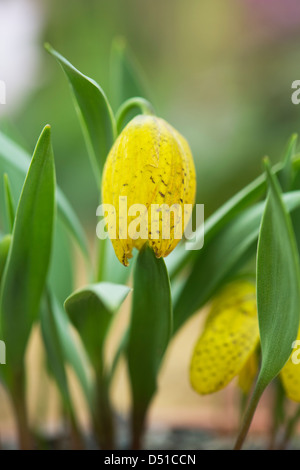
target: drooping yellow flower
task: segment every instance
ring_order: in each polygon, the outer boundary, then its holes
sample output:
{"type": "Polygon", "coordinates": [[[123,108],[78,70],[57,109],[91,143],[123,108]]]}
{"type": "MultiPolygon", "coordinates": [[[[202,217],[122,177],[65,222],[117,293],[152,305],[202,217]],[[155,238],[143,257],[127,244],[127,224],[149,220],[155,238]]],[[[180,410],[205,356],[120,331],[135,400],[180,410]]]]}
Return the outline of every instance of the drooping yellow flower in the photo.
{"type": "MultiPolygon", "coordinates": [[[[246,394],[250,389],[258,370],[258,361],[256,350],[259,343],[259,331],[257,311],[255,286],[247,281],[236,281],[224,287],[219,294],[213,301],[204,329],[195,346],[192,357],[190,368],[190,379],[192,387],[200,394],[209,394],[220,390],[226,386],[234,377],[239,376],[239,385],[246,394]]],[[[293,363],[292,354],[288,361],[281,371],[280,376],[287,395],[291,400],[300,401],[300,364],[293,363]]],[[[297,336],[300,341],[300,328],[297,336]]]]}
{"type": "Polygon", "coordinates": [[[140,249],[148,241],[158,258],[167,256],[175,247],[180,240],[190,217],[195,198],[196,182],[193,158],[187,141],[170,125],[163,119],[147,115],[138,115],[126,126],[117,139],[108,155],[103,174],[102,189],[102,203],[111,205],[114,209],[107,217],[109,234],[116,254],[121,263],[127,266],[132,254],[132,248],[140,249]],[[139,234],[139,238],[132,238],[130,230],[133,226],[139,234]],[[138,211],[137,205],[141,205],[146,209],[138,211]]]}
{"type": "Polygon", "coordinates": [[[240,282],[227,286],[213,302],[203,333],[196,344],[191,362],[190,377],[193,388],[200,394],[208,394],[224,388],[244,367],[250,355],[254,352],[259,340],[259,333],[256,309],[255,287],[247,282],[240,282]]]}

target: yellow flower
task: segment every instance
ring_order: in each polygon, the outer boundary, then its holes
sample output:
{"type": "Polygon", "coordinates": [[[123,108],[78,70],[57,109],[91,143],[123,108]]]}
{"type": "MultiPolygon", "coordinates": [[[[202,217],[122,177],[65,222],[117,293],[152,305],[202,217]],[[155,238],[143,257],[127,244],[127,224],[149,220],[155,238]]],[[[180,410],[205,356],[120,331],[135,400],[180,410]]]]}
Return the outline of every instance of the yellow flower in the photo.
{"type": "MultiPolygon", "coordinates": [[[[256,350],[259,343],[259,331],[257,311],[255,286],[247,281],[236,281],[224,287],[218,296],[213,301],[203,332],[196,343],[192,357],[190,369],[190,379],[192,387],[200,394],[208,394],[221,390],[235,377],[239,375],[239,385],[246,394],[250,390],[258,370],[258,362],[256,350]]],[[[288,397],[295,401],[300,401],[300,365],[292,362],[291,356],[279,374],[288,397]]],[[[297,337],[300,339],[300,328],[297,337]]]]}
{"type": "Polygon", "coordinates": [[[106,216],[108,231],[116,254],[121,263],[127,266],[133,248],[140,249],[148,241],[158,258],[167,256],[175,247],[180,240],[190,217],[195,198],[196,182],[193,158],[187,142],[172,126],[162,119],[147,115],[138,115],[126,126],[117,139],[108,156],[104,169],[102,185],[102,198],[103,204],[109,204],[115,209],[106,216]],[[139,218],[136,217],[135,204],[145,206],[145,211],[139,211],[139,218]],[[131,236],[130,229],[134,226],[139,234],[139,239],[131,236]]]}

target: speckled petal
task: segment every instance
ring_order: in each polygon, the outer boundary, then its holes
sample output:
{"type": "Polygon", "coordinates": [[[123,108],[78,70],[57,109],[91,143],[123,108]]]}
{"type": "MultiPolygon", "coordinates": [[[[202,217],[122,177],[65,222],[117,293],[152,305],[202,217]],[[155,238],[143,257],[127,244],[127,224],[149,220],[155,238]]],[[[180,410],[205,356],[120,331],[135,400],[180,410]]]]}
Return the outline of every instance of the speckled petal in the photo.
{"type": "MultiPolygon", "coordinates": [[[[178,205],[183,209],[183,204],[194,204],[196,184],[195,171],[193,160],[188,144],[178,132],[162,119],[152,116],[138,115],[124,129],[113,146],[108,156],[104,169],[102,187],[102,199],[104,204],[111,204],[115,207],[117,217],[116,226],[112,229],[108,223],[109,234],[116,233],[117,239],[111,240],[118,259],[126,266],[134,247],[140,249],[147,240],[158,258],[167,256],[176,246],[180,239],[175,239],[176,227],[178,223],[182,224],[182,234],[184,230],[183,223],[187,224],[188,217],[175,218],[171,210],[170,219],[170,235],[167,239],[163,239],[163,227],[161,218],[157,218],[157,223],[150,227],[151,217],[150,205],[157,205],[157,215],[162,213],[161,206],[165,204],[169,206],[178,205]],[[127,208],[135,204],[141,204],[145,206],[148,216],[148,237],[134,240],[126,235],[123,240],[119,233],[120,224],[118,216],[127,217],[119,205],[119,197],[127,197],[127,208]]],[[[124,232],[136,216],[128,216],[124,232]]]]}
{"type": "Polygon", "coordinates": [[[239,281],[225,287],[213,303],[212,307],[203,332],[196,344],[192,358],[190,370],[190,379],[192,387],[200,394],[207,394],[215,392],[225,387],[240,372],[255,349],[259,340],[259,333],[256,304],[255,285],[245,281],[239,281]]]}

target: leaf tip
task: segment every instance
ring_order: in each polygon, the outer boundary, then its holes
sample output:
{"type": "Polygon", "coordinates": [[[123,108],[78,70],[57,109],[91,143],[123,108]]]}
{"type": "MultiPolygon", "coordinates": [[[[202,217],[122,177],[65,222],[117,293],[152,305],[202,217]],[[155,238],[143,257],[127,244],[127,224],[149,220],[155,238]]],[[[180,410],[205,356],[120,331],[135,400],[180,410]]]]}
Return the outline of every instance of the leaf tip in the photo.
{"type": "Polygon", "coordinates": [[[51,127],[48,123],[43,129],[41,134],[41,138],[43,138],[43,140],[46,140],[50,142],[51,138],[51,127]]]}
{"type": "Polygon", "coordinates": [[[54,52],[53,51],[53,49],[51,45],[49,44],[51,43],[45,42],[44,45],[45,50],[50,53],[54,52]]]}

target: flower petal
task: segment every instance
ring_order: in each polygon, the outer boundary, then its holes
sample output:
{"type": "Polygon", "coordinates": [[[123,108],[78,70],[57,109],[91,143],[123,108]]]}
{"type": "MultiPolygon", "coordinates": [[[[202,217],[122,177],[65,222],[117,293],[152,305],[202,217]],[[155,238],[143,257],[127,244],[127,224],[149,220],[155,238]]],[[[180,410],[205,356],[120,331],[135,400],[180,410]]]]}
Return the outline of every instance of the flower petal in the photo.
{"type": "Polygon", "coordinates": [[[259,340],[259,333],[256,304],[255,285],[245,281],[239,281],[225,287],[213,303],[204,331],[197,342],[193,353],[190,370],[190,379],[193,388],[200,394],[207,394],[215,392],[223,388],[240,372],[255,349],[259,340]]]}
{"type": "Polygon", "coordinates": [[[107,158],[103,173],[102,194],[103,203],[113,205],[116,212],[115,224],[111,218],[108,229],[117,257],[124,265],[128,265],[128,260],[134,247],[140,249],[147,240],[158,258],[167,256],[175,247],[181,239],[188,217],[180,217],[169,208],[173,206],[180,207],[180,214],[185,204],[194,205],[196,185],[195,170],[192,155],[188,145],[184,138],[171,126],[165,120],[152,116],[145,116],[139,115],[134,118],[124,129],[114,144],[107,158]],[[126,215],[119,205],[120,198],[127,198],[127,210],[132,206],[138,204],[143,205],[148,212],[146,236],[136,239],[128,236],[128,232],[122,236],[119,229],[126,232],[131,223],[136,220],[136,215],[126,215]],[[156,222],[151,224],[151,212],[157,216],[156,222]],[[178,238],[176,228],[180,226],[182,234],[178,238]],[[166,216],[163,223],[161,216],[163,212],[166,216]],[[126,219],[124,227],[120,224],[126,219]],[[163,207],[168,207],[165,213],[163,207]],[[163,231],[167,226],[168,232],[163,231]],[[116,235],[116,239],[111,235],[116,235]]]}

